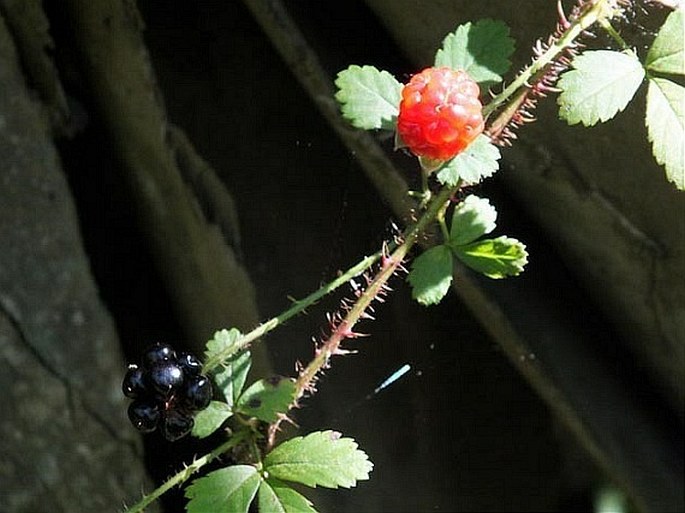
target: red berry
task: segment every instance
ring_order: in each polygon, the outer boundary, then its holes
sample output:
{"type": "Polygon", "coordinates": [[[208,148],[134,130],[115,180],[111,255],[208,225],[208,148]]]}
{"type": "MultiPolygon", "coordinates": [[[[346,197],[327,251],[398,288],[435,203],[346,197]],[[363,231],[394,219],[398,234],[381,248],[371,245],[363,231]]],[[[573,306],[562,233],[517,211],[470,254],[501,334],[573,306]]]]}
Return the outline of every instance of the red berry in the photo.
{"type": "Polygon", "coordinates": [[[447,67],[428,68],[413,76],[408,84],[403,87],[397,126],[398,133],[402,141],[415,155],[441,161],[449,160],[466,148],[483,130],[482,106],[479,100],[479,87],[465,71],[456,71],[447,67]]]}

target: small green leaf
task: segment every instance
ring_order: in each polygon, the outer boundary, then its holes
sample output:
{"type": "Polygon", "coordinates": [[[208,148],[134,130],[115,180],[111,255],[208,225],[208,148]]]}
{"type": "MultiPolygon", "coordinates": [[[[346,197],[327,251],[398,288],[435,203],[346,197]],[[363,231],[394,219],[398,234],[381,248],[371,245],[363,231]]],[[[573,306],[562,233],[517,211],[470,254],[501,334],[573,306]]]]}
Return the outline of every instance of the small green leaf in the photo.
{"type": "Polygon", "coordinates": [[[243,389],[251,364],[251,355],[249,351],[244,351],[235,355],[222,366],[215,374],[215,381],[219,390],[223,393],[229,407],[232,407],[235,403],[243,389]]]}
{"type": "Polygon", "coordinates": [[[450,245],[454,247],[466,244],[471,242],[485,234],[490,233],[496,227],[497,212],[487,199],[481,198],[474,195],[469,195],[454,210],[450,231],[450,245]]]}
{"type": "Polygon", "coordinates": [[[211,401],[207,408],[198,412],[194,418],[194,425],[192,431],[192,435],[198,438],[204,438],[210,435],[218,429],[232,415],[232,411],[227,403],[219,401],[211,401]]]}
{"type": "Polygon", "coordinates": [[[605,50],[586,51],[575,58],[572,63],[573,69],[563,74],[558,83],[558,87],[563,90],[558,99],[560,107],[559,116],[571,125],[579,123],[588,126],[610,119],[623,110],[632,98],[643,80],[645,72],[638,58],[631,52],[623,53],[605,50]]]}
{"type": "Polygon", "coordinates": [[[464,264],[488,277],[497,279],[520,274],[527,262],[527,253],[524,244],[515,239],[502,236],[497,238],[480,240],[466,245],[453,248],[456,255],[464,264]]]}
{"type": "Polygon", "coordinates": [[[402,85],[389,72],[379,70],[372,66],[362,66],[352,65],[338,74],[335,84],[339,89],[335,96],[336,100],[340,103],[343,116],[350,121],[353,126],[364,129],[376,129],[380,128],[394,130],[400,102],[402,85]]]}
{"type": "Polygon", "coordinates": [[[285,442],[278,446],[265,457],[264,466],[268,475],[284,480],[297,482],[312,487],[321,486],[329,488],[336,488],[340,487],[349,488],[355,486],[357,481],[366,480],[373,467],[366,454],[358,448],[357,442],[350,438],[341,438],[340,432],[328,431],[310,433],[305,437],[296,437],[285,442]]]}
{"type": "Polygon", "coordinates": [[[490,176],[496,172],[499,166],[498,161],[500,157],[499,149],[494,145],[486,135],[481,134],[461,153],[447,163],[438,171],[437,176],[438,181],[444,185],[452,186],[456,186],[460,178],[467,184],[476,184],[482,179],[490,176]]]}
{"type": "Polygon", "coordinates": [[[207,342],[205,353],[205,361],[220,353],[228,353],[231,347],[235,346],[238,339],[242,337],[242,333],[238,330],[234,328],[228,330],[225,329],[215,332],[213,338],[207,342]]]}
{"type": "Polygon", "coordinates": [[[483,88],[502,81],[502,75],[507,72],[511,64],[509,59],[514,49],[514,41],[509,35],[509,27],[501,21],[489,19],[484,19],[474,23],[470,22],[459,26],[454,33],[449,34],[443,41],[442,48],[436,53],[435,66],[446,66],[456,70],[464,70],[483,88]]]}
{"type": "Polygon", "coordinates": [[[234,513],[247,512],[260,484],[261,477],[256,468],[248,465],[238,465],[220,469],[212,472],[206,476],[195,480],[186,490],[185,495],[190,500],[186,507],[187,513],[206,513],[229,512],[234,513]]]}
{"type": "Polygon", "coordinates": [[[265,422],[271,423],[277,421],[280,414],[286,413],[290,405],[295,399],[296,392],[295,381],[292,379],[279,376],[260,380],[252,384],[238,399],[236,403],[236,410],[247,415],[257,418],[265,422]]]}
{"type": "Polygon", "coordinates": [[[658,163],[665,166],[667,178],[681,190],[685,190],[685,121],[684,117],[685,95],[685,88],[669,80],[660,78],[650,78],[647,95],[646,118],[649,139],[652,143],[652,151],[658,163]]]}
{"type": "Polygon", "coordinates": [[[305,497],[284,483],[272,478],[269,478],[261,483],[258,494],[258,503],[260,512],[271,513],[316,513],[316,510],[312,507],[312,503],[305,497]]]}
{"type": "Polygon", "coordinates": [[[440,245],[429,249],[417,257],[413,262],[407,279],[412,287],[412,297],[422,305],[427,306],[439,303],[447,293],[452,280],[453,264],[451,251],[446,245],[440,245]]]}
{"type": "Polygon", "coordinates": [[[684,44],[685,22],[685,12],[681,9],[676,9],[669,15],[659,31],[647,55],[645,66],[650,71],[671,74],[685,75],[685,59],[684,44]]]}

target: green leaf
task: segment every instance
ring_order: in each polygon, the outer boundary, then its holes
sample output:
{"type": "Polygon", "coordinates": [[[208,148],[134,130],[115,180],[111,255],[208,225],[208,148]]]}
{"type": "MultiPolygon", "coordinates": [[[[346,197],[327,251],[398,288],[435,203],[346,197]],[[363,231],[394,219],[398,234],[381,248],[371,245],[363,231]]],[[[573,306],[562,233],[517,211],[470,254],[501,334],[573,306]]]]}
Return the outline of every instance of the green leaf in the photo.
{"type": "Polygon", "coordinates": [[[227,403],[219,401],[211,401],[207,408],[198,412],[194,418],[194,425],[192,431],[192,435],[199,438],[204,438],[210,435],[218,429],[228,418],[232,416],[232,411],[227,403]]]}
{"type": "Polygon", "coordinates": [[[456,255],[464,264],[488,277],[497,279],[520,274],[527,262],[527,253],[524,244],[515,239],[502,236],[497,238],[480,240],[466,245],[453,248],[456,255]]]}
{"type": "Polygon", "coordinates": [[[252,384],[239,398],[236,403],[236,410],[247,415],[257,418],[265,422],[271,423],[277,421],[280,415],[286,413],[290,405],[295,399],[296,391],[295,380],[279,376],[260,380],[252,384]]]}
{"type": "Polygon", "coordinates": [[[476,184],[482,179],[490,176],[496,172],[499,166],[498,161],[500,157],[499,149],[494,145],[486,135],[481,134],[461,153],[449,161],[438,171],[437,176],[438,181],[444,185],[453,186],[457,185],[460,178],[467,184],[476,184]]]}
{"type": "Polygon", "coordinates": [[[218,388],[223,393],[229,407],[232,407],[235,403],[243,389],[251,364],[251,355],[249,351],[244,351],[235,355],[229,360],[225,362],[221,369],[215,373],[215,382],[218,388]]]}
{"type": "Polygon", "coordinates": [[[407,279],[412,287],[412,297],[422,305],[427,306],[439,303],[447,293],[452,280],[453,264],[451,251],[446,245],[440,245],[427,250],[416,258],[413,262],[407,279]]]}
{"type": "Polygon", "coordinates": [[[685,190],[685,122],[684,118],[685,88],[669,80],[660,78],[650,78],[647,95],[646,118],[649,139],[652,143],[652,151],[658,163],[665,166],[667,178],[681,190],[685,190]]]}
{"type": "Polygon", "coordinates": [[[647,55],[645,66],[650,71],[671,74],[685,75],[685,59],[684,44],[685,22],[685,12],[681,9],[676,9],[669,15],[659,31],[647,55]]]}
{"type": "Polygon", "coordinates": [[[229,352],[231,347],[237,346],[236,342],[242,337],[242,333],[238,330],[234,328],[228,330],[225,329],[215,332],[213,338],[207,342],[205,353],[205,361],[220,353],[229,352]]]}
{"type": "Polygon", "coordinates": [[[605,50],[586,51],[575,58],[572,63],[573,69],[563,74],[558,83],[558,87],[563,90],[558,99],[560,107],[559,116],[571,125],[579,123],[588,126],[610,119],[623,110],[632,98],[643,80],[645,72],[638,58],[631,52],[623,53],[605,50]]]}
{"type": "Polygon", "coordinates": [[[247,512],[260,484],[261,477],[256,468],[248,465],[237,465],[213,471],[206,476],[195,480],[186,490],[185,495],[190,500],[186,507],[187,513],[207,513],[228,512],[232,513],[247,512]]]}
{"type": "Polygon", "coordinates": [[[443,41],[442,48],[436,53],[435,66],[446,66],[456,70],[464,70],[483,88],[502,81],[502,75],[507,72],[511,64],[509,59],[514,49],[514,41],[509,35],[509,27],[499,20],[484,19],[474,23],[470,22],[459,26],[454,33],[449,34],[443,41]]]}
{"type": "Polygon", "coordinates": [[[312,503],[305,497],[285,484],[275,479],[269,478],[261,483],[258,494],[258,503],[260,512],[271,513],[316,513],[316,510],[312,507],[312,503]]]}
{"type": "Polygon", "coordinates": [[[450,245],[454,247],[472,242],[483,235],[492,232],[496,226],[497,212],[487,199],[481,198],[474,195],[470,195],[463,200],[455,209],[453,214],[450,231],[450,245]]]}
{"type": "Polygon", "coordinates": [[[353,126],[364,129],[375,129],[379,128],[394,130],[400,104],[402,85],[389,72],[379,70],[372,66],[362,66],[352,65],[338,74],[335,84],[339,89],[335,96],[336,100],[340,103],[343,116],[350,121],[353,126]]]}
{"type": "Polygon", "coordinates": [[[349,488],[355,486],[358,480],[368,480],[368,475],[373,467],[366,454],[358,448],[357,442],[350,438],[342,438],[340,434],[330,430],[320,432],[313,432],[304,437],[296,437],[285,442],[278,446],[265,457],[264,466],[269,475],[282,480],[297,482],[312,487],[321,486],[329,488],[336,488],[340,487],[349,488]]]}

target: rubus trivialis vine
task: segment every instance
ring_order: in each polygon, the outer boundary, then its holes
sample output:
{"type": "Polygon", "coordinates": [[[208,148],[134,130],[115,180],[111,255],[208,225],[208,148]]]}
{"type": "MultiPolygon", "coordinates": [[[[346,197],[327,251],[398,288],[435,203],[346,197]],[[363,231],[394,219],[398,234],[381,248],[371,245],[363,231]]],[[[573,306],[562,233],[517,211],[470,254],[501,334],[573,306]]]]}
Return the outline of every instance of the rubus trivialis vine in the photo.
{"type": "MultiPolygon", "coordinates": [[[[557,26],[551,35],[534,44],[531,63],[522,70],[498,93],[487,95],[503,82],[514,46],[506,24],[488,19],[465,23],[445,38],[432,64],[402,85],[392,74],[368,65],[352,65],[339,73],[335,82],[342,116],[359,129],[393,131],[397,149],[403,148],[416,156],[423,190],[412,192],[416,211],[404,230],[375,254],[365,258],[310,295],[248,333],[222,329],[207,343],[200,374],[199,362],[184,371],[181,364],[165,362],[151,378],[152,366],[131,367],[124,383],[125,392],[136,401],[145,396],[150,387],[163,397],[160,416],[169,415],[180,405],[187,420],[181,425],[172,424],[171,439],[182,435],[191,424],[193,437],[204,438],[218,431],[224,434],[219,447],[197,459],[126,511],[139,512],[171,488],[185,483],[212,461],[224,455],[234,462],[194,480],[185,490],[188,513],[247,512],[254,499],[262,512],[313,512],[315,506],[290,484],[349,488],[368,478],[373,466],[354,441],[334,431],[319,431],[280,442],[278,429],[304,399],[314,394],[322,371],[330,367],[334,357],[348,353],[344,341],[361,336],[357,323],[374,320],[374,305],[390,292],[388,280],[399,271],[406,273],[414,298],[423,305],[435,305],[449,292],[455,258],[477,273],[496,279],[521,274],[529,256],[523,243],[508,236],[487,237],[496,228],[497,212],[489,200],[461,192],[466,187],[483,181],[497,171],[500,149],[515,143],[515,131],[535,119],[532,111],[540,99],[558,93],[559,116],[568,123],[590,125],[610,119],[624,109],[643,82],[647,82],[646,126],[656,160],[665,167],[667,176],[678,188],[685,188],[683,154],[683,75],[683,10],[677,4],[656,35],[645,56],[639,56],[611,24],[639,6],[632,0],[577,0],[566,16],[559,1],[557,26]],[[316,342],[311,362],[298,365],[295,377],[264,378],[245,386],[250,365],[250,345],[346,283],[352,284],[352,297],[343,301],[337,313],[328,314],[328,334],[316,342]],[[592,38],[599,30],[609,35],[616,48],[590,49],[592,38]],[[431,247],[412,259],[412,251],[431,232],[431,247]],[[200,385],[198,375],[211,377],[214,394],[209,402],[208,385],[200,385]]],[[[157,422],[154,412],[137,410],[132,418],[137,428],[148,432],[157,422]]]]}

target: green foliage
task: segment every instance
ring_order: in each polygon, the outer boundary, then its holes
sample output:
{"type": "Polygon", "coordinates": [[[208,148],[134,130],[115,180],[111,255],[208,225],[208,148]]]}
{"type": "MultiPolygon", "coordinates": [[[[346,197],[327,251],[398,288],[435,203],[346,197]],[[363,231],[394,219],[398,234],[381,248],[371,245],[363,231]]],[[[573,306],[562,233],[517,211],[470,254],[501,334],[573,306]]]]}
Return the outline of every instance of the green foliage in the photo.
{"type": "Polygon", "coordinates": [[[210,513],[225,512],[238,513],[242,512],[247,513],[249,506],[257,492],[261,481],[261,477],[256,468],[249,465],[236,465],[211,472],[206,476],[195,480],[186,490],[185,495],[190,500],[187,506],[187,513],[210,513]]]}
{"type": "Polygon", "coordinates": [[[242,335],[240,331],[234,328],[230,330],[222,329],[222,330],[215,332],[213,338],[206,343],[205,362],[218,354],[229,354],[231,348],[236,347],[237,349],[237,342],[242,335]]]}
{"type": "Polygon", "coordinates": [[[499,20],[484,19],[474,23],[468,23],[461,25],[444,39],[441,49],[436,53],[435,66],[446,66],[456,70],[464,70],[483,88],[487,87],[502,81],[502,75],[507,72],[511,64],[509,59],[514,49],[514,41],[509,36],[509,27],[499,20]]]}
{"type": "Polygon", "coordinates": [[[560,106],[559,116],[571,125],[579,123],[589,126],[612,119],[618,112],[623,110],[634,95],[643,80],[645,72],[637,56],[631,52],[619,52],[603,50],[585,52],[575,58],[572,63],[573,69],[563,74],[557,86],[563,91],[557,100],[560,106]]]}
{"type": "Polygon", "coordinates": [[[440,245],[429,249],[420,255],[412,262],[411,269],[407,279],[412,288],[412,297],[424,306],[438,304],[448,292],[452,279],[453,270],[452,255],[448,246],[440,245]]]}
{"type": "Polygon", "coordinates": [[[383,129],[394,130],[399,109],[402,85],[389,72],[379,70],[372,66],[362,66],[352,65],[339,73],[335,83],[339,89],[335,97],[341,105],[342,114],[353,126],[363,129],[383,129]]]}
{"type": "Polygon", "coordinates": [[[524,245],[516,239],[502,236],[495,239],[486,239],[477,241],[461,246],[454,247],[454,252],[459,259],[471,268],[491,278],[497,279],[520,274],[527,262],[527,253],[524,245]]]}
{"type": "Polygon", "coordinates": [[[199,438],[204,438],[210,435],[218,429],[227,419],[231,417],[233,413],[229,405],[221,401],[212,401],[207,408],[197,413],[194,418],[194,425],[192,431],[192,435],[199,438]]]}
{"type": "Polygon", "coordinates": [[[469,195],[455,208],[453,213],[450,231],[450,244],[456,247],[471,242],[485,234],[489,233],[494,230],[496,226],[497,212],[487,199],[481,198],[474,195],[469,195]]]}
{"type": "Polygon", "coordinates": [[[342,438],[339,433],[330,430],[321,432],[314,432],[304,437],[296,437],[285,442],[280,445],[267,455],[264,461],[264,468],[267,475],[283,480],[297,482],[312,487],[321,486],[329,488],[335,488],[342,487],[347,488],[354,487],[359,480],[366,480],[373,466],[364,452],[358,449],[357,443],[349,438],[342,438]]]}
{"type": "Polygon", "coordinates": [[[215,375],[215,381],[218,388],[224,396],[229,407],[234,405],[243,389],[251,364],[251,355],[249,351],[245,351],[235,355],[223,364],[223,367],[215,375]]]}
{"type": "Polygon", "coordinates": [[[295,398],[296,392],[295,382],[293,379],[276,376],[268,379],[262,379],[254,383],[243,392],[236,402],[235,407],[236,411],[269,423],[277,421],[280,414],[284,414],[295,398]]]}
{"type": "Polygon", "coordinates": [[[276,513],[317,513],[309,500],[285,484],[276,479],[268,478],[261,483],[258,494],[258,503],[260,512],[276,513]]]}
{"type": "Polygon", "coordinates": [[[457,185],[460,179],[467,184],[476,184],[482,179],[490,176],[496,172],[499,166],[500,153],[498,148],[494,145],[486,135],[481,134],[461,153],[441,167],[437,174],[438,181],[444,185],[453,186],[457,185]]]}
{"type": "Polygon", "coordinates": [[[685,12],[681,9],[675,9],[667,18],[661,28],[648,52],[645,63],[646,69],[651,72],[670,74],[685,75],[684,31],[685,23],[685,12]]]}
{"type": "Polygon", "coordinates": [[[657,162],[665,167],[667,178],[675,184],[681,190],[685,189],[685,126],[684,122],[685,88],[669,80],[661,78],[651,78],[649,82],[647,97],[646,118],[649,139],[652,143],[652,150],[657,162]]]}

